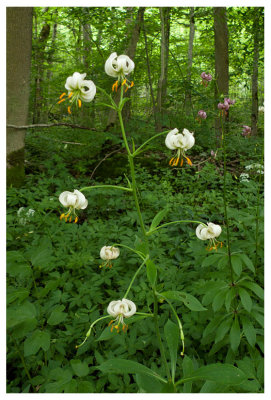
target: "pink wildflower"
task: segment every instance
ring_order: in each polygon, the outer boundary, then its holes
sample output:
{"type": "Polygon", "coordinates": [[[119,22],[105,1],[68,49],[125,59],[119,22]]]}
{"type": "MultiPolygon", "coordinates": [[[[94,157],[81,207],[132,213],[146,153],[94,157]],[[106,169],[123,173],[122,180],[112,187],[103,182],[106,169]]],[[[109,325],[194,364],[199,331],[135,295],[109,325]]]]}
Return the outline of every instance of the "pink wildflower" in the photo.
{"type": "Polygon", "coordinates": [[[201,110],[199,111],[198,112],[198,117],[202,119],[206,119],[207,117],[207,115],[205,111],[201,110]]]}
{"type": "Polygon", "coordinates": [[[251,133],[251,128],[249,126],[243,125],[243,130],[241,134],[241,135],[245,137],[250,135],[251,133]]]}

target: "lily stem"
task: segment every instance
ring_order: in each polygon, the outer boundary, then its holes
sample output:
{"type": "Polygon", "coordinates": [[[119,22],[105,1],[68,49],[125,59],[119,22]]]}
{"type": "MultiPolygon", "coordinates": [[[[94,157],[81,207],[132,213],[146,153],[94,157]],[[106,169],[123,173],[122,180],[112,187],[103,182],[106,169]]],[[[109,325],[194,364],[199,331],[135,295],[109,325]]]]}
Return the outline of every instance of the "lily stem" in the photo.
{"type": "Polygon", "coordinates": [[[161,337],[159,328],[158,315],[158,305],[157,296],[155,292],[155,289],[153,289],[154,305],[154,313],[153,311],[155,324],[156,333],[159,345],[161,357],[164,365],[168,381],[171,382],[172,380],[168,364],[166,359],[164,345],[163,345],[161,337]]]}

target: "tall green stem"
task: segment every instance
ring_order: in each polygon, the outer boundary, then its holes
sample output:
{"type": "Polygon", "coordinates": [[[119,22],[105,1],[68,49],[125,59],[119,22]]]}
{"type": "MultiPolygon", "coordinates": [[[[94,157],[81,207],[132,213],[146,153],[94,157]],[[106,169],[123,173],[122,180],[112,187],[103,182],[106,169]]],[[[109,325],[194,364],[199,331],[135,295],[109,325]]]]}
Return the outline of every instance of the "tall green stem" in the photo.
{"type": "Polygon", "coordinates": [[[162,342],[159,328],[158,315],[158,305],[157,296],[154,289],[153,288],[154,304],[154,317],[156,332],[157,337],[159,345],[161,355],[162,359],[165,369],[168,381],[172,381],[172,380],[168,364],[166,359],[164,347],[162,342]]]}
{"type": "Polygon", "coordinates": [[[143,262],[139,267],[133,277],[130,283],[128,289],[127,287],[126,293],[125,293],[123,298],[127,298],[127,296],[129,292],[136,277],[139,273],[142,268],[145,264],[149,257],[146,257],[146,258],[143,262]]]}

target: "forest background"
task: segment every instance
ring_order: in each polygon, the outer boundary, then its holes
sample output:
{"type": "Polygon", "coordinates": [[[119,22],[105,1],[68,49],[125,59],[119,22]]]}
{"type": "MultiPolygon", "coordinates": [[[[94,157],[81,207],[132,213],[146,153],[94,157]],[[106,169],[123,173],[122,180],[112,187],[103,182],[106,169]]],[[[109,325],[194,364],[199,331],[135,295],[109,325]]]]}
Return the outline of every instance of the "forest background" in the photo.
{"type": "MultiPolygon", "coordinates": [[[[189,350],[184,363],[178,359],[177,364],[184,375],[203,365],[225,360],[243,371],[247,380],[238,387],[210,381],[184,386],[183,391],[202,392],[263,392],[263,344],[262,301],[263,273],[263,179],[262,175],[263,153],[264,113],[258,108],[264,105],[264,52],[263,7],[167,7],[79,7],[34,7],[31,50],[28,55],[31,81],[28,92],[23,90],[16,79],[15,93],[7,91],[8,103],[15,107],[18,119],[8,110],[9,133],[8,142],[8,207],[8,306],[13,319],[7,325],[17,349],[8,353],[9,379],[8,392],[77,392],[147,392],[156,385],[140,376],[107,374],[106,369],[99,371],[92,365],[103,365],[108,357],[125,355],[117,348],[128,349],[130,358],[136,353],[151,359],[148,366],[155,369],[160,353],[153,349],[147,323],[138,322],[132,337],[111,337],[103,326],[99,327],[95,335],[100,347],[92,340],[75,354],[70,348],[83,336],[92,309],[91,322],[96,318],[107,303],[107,297],[117,295],[116,279],[119,273],[125,284],[124,267],[116,263],[119,271],[96,271],[98,248],[104,244],[104,237],[113,240],[120,234],[125,243],[130,243],[132,235],[131,226],[136,226],[137,217],[128,199],[98,189],[88,197],[93,209],[80,215],[80,225],[54,225],[60,209],[56,193],[87,185],[123,183],[123,176],[127,170],[116,113],[96,104],[96,100],[69,114],[65,102],[57,105],[67,77],[78,71],[111,93],[112,81],[104,72],[104,62],[113,51],[129,55],[137,65],[131,78],[136,85],[126,93],[130,100],[122,110],[127,132],[138,146],[157,132],[177,127],[195,132],[196,143],[191,153],[193,168],[169,168],[168,163],[170,155],[162,140],[155,141],[149,152],[138,157],[137,171],[145,220],[149,223],[160,208],[170,203],[171,216],[214,220],[225,224],[223,191],[226,185],[229,219],[226,223],[231,231],[234,253],[232,265],[235,281],[252,281],[252,287],[241,286],[236,298],[241,311],[238,325],[230,313],[229,292],[222,290],[229,276],[228,267],[223,253],[207,254],[203,244],[193,238],[193,226],[174,228],[161,236],[156,257],[169,268],[166,277],[160,270],[160,277],[165,279],[164,289],[172,282],[197,297],[208,311],[204,314],[194,309],[185,315],[180,307],[189,350]],[[217,105],[227,95],[237,102],[223,118],[225,123],[227,167],[225,171],[217,105]],[[200,76],[203,71],[211,73],[215,79],[205,87],[200,76]],[[91,276],[91,296],[86,295],[90,288],[80,282],[86,274],[91,276]],[[251,127],[251,135],[242,135],[244,124],[251,127]],[[198,116],[199,109],[207,112],[207,119],[201,120],[198,116]],[[170,250],[163,250],[159,247],[170,241],[170,250]],[[188,235],[180,246],[178,235],[188,235]],[[35,210],[33,218],[26,214],[30,208],[35,210]],[[224,324],[218,336],[216,330],[223,320],[224,324]],[[59,367],[64,368],[66,381],[59,372],[59,367]],[[80,234],[85,236],[81,244],[77,241],[80,234]],[[23,310],[26,314],[25,320],[19,319],[23,310]],[[74,311],[79,315],[78,320],[72,318],[74,311]],[[116,229],[116,224],[121,224],[124,230],[116,229]],[[225,311],[230,316],[224,321],[225,311]]],[[[144,303],[145,280],[141,278],[134,288],[140,303],[144,303]]]]}

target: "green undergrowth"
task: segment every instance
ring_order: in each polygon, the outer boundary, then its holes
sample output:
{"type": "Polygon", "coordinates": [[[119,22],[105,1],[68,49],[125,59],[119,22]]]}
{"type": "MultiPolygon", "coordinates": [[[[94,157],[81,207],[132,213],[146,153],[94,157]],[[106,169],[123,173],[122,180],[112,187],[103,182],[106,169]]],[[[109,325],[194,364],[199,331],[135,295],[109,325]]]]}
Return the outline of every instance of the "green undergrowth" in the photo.
{"type": "MultiPolygon", "coordinates": [[[[83,340],[91,322],[105,314],[110,300],[121,298],[138,266],[138,259],[124,248],[111,269],[100,268],[99,252],[102,246],[118,243],[134,247],[135,232],[140,236],[137,226],[137,219],[130,193],[101,189],[86,192],[89,206],[80,212],[78,224],[66,224],[58,218],[63,210],[57,198],[61,192],[99,184],[126,185],[127,164],[121,153],[120,139],[112,132],[85,132],[63,128],[27,134],[26,179],[23,188],[9,188],[7,195],[7,303],[8,307],[7,316],[7,391],[11,393],[104,393],[119,393],[158,392],[162,390],[155,379],[139,373],[105,373],[107,360],[114,358],[127,358],[142,364],[161,375],[164,374],[152,321],[148,318],[136,320],[129,325],[128,333],[111,333],[106,322],[98,323],[85,345],[75,349],[83,340]],[[93,174],[95,167],[108,153],[120,149],[103,161],[93,174]],[[26,215],[29,209],[36,211],[33,215],[26,215]],[[83,145],[68,144],[62,142],[75,142],[83,145]]],[[[177,302],[176,309],[182,320],[185,339],[185,358],[178,351],[176,375],[181,379],[204,365],[222,362],[234,365],[244,373],[245,379],[237,385],[209,380],[193,381],[179,385],[180,392],[209,393],[227,392],[232,393],[263,392],[263,191],[259,173],[251,170],[249,182],[241,182],[239,177],[247,165],[261,162],[261,140],[257,138],[250,141],[232,134],[228,139],[228,170],[226,179],[229,224],[234,282],[232,286],[226,246],[219,248],[217,252],[207,252],[205,243],[196,238],[194,224],[168,226],[154,234],[151,256],[158,267],[158,292],[184,290],[198,299],[199,303],[185,305],[177,302]],[[255,242],[256,226],[258,230],[257,248],[255,242]]],[[[168,164],[170,153],[165,149],[164,139],[158,140],[154,147],[135,160],[140,202],[144,221],[148,226],[159,209],[169,208],[163,222],[186,219],[191,220],[212,221],[222,226],[221,242],[226,242],[226,235],[223,200],[223,165],[220,150],[215,158],[209,156],[211,148],[199,143],[191,150],[192,167],[170,168],[168,164]]],[[[131,296],[135,296],[138,310],[152,313],[153,301],[144,273],[140,273],[131,290],[131,296]]],[[[159,324],[161,329],[172,316],[169,306],[161,299],[159,306],[163,311],[159,324]]],[[[140,133],[135,132],[135,141],[141,142],[140,133]]]]}

